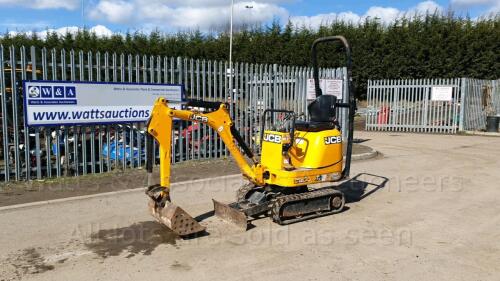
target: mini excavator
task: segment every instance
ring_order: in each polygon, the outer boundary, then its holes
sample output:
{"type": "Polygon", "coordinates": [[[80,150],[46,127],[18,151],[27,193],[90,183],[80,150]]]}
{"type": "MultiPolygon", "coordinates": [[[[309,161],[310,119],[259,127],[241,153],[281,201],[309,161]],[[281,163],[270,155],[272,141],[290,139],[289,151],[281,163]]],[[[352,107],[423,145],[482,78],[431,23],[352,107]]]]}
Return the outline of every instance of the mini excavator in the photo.
{"type": "Polygon", "coordinates": [[[227,205],[213,199],[215,215],[246,230],[250,217],[269,216],[274,222],[283,225],[340,212],[344,209],[345,199],[344,194],[333,186],[313,189],[308,186],[319,183],[343,181],[349,177],[353,138],[353,121],[356,108],[351,77],[351,51],[347,40],[341,36],[331,36],[314,40],[311,51],[316,99],[308,105],[309,121],[298,120],[296,112],[279,109],[266,109],[263,113],[260,132],[261,150],[260,160],[244,141],[230,116],[228,105],[222,102],[195,100],[188,100],[182,110],[172,109],[166,99],[160,98],[156,101],[146,130],[150,135],[147,139],[147,168],[149,185],[152,178],[153,138],[158,142],[160,150],[160,184],[147,186],[146,193],[150,198],[149,210],[155,218],[181,237],[205,231],[204,227],[180,207],[171,202],[170,193],[170,179],[172,126],[174,118],[206,124],[217,132],[248,182],[237,190],[236,201],[227,205]],[[323,95],[320,86],[317,58],[317,46],[327,42],[336,42],[341,44],[346,55],[347,79],[347,102],[338,101],[334,95],[323,95]],[[272,130],[266,130],[266,121],[271,114],[280,114],[290,121],[291,125],[272,130]],[[347,128],[341,128],[337,116],[337,108],[348,108],[347,128]],[[348,136],[346,141],[342,139],[342,129],[348,129],[348,136]]]}

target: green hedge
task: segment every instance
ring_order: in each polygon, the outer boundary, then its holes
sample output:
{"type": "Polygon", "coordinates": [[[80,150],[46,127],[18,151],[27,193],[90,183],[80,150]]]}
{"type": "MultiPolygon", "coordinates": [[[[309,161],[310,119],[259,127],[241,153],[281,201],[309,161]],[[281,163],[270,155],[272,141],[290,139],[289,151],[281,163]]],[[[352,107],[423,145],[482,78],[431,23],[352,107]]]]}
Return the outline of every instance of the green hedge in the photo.
{"type": "MultiPolygon", "coordinates": [[[[271,63],[306,66],[310,63],[310,45],[316,37],[331,35],[344,35],[352,44],[354,68],[353,74],[357,89],[358,97],[363,98],[366,92],[367,79],[433,78],[470,77],[489,79],[496,79],[500,77],[500,17],[476,20],[440,15],[429,15],[409,20],[403,17],[387,27],[375,20],[367,21],[357,25],[339,22],[323,26],[316,30],[295,26],[289,23],[285,26],[274,23],[270,25],[251,28],[236,33],[234,39],[234,61],[255,63],[271,63]]],[[[44,41],[34,35],[19,34],[15,36],[4,35],[0,40],[5,45],[44,46],[48,48],[61,48],[82,50],[115,51],[126,53],[193,57],[191,58],[226,60],[229,52],[229,37],[227,33],[208,34],[197,31],[172,34],[166,34],[156,31],[147,35],[142,33],[130,33],[101,38],[85,30],[75,35],[68,34],[61,36],[50,33],[44,41]]],[[[330,46],[320,49],[320,65],[325,66],[342,66],[342,59],[335,47],[330,46]]]]}

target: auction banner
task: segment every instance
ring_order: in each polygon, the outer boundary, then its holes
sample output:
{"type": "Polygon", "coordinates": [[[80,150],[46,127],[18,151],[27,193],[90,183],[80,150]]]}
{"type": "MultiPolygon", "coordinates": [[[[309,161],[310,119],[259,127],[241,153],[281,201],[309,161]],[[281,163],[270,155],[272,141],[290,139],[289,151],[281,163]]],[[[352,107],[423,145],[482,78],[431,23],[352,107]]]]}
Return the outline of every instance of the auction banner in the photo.
{"type": "Polygon", "coordinates": [[[102,124],[137,122],[146,121],[150,116],[154,103],[159,97],[164,97],[169,103],[169,107],[180,108],[182,103],[185,99],[183,85],[159,84],[132,84],[134,83],[54,81],[23,81],[23,88],[25,119],[28,126],[69,125],[102,124]]]}

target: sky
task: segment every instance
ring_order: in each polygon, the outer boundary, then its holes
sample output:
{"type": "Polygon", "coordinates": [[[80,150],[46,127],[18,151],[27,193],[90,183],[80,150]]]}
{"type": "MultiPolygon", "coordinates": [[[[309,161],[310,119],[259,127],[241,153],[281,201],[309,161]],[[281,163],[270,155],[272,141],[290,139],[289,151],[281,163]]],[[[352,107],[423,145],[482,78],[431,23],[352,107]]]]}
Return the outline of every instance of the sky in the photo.
{"type": "MultiPolygon", "coordinates": [[[[42,36],[49,30],[61,33],[74,32],[83,27],[95,32],[100,36],[108,36],[114,33],[124,33],[128,31],[149,32],[156,29],[169,33],[186,30],[198,29],[202,31],[219,30],[229,25],[231,0],[0,0],[0,32],[10,31],[13,35],[18,32],[37,32],[42,36]]],[[[297,25],[315,28],[324,23],[339,19],[356,23],[366,18],[378,18],[381,22],[388,23],[403,15],[424,14],[430,12],[444,12],[452,10],[458,15],[474,18],[492,16],[500,13],[500,0],[404,0],[392,1],[388,0],[374,1],[345,0],[234,0],[234,24],[264,24],[277,20],[284,24],[289,20],[297,25]]]]}

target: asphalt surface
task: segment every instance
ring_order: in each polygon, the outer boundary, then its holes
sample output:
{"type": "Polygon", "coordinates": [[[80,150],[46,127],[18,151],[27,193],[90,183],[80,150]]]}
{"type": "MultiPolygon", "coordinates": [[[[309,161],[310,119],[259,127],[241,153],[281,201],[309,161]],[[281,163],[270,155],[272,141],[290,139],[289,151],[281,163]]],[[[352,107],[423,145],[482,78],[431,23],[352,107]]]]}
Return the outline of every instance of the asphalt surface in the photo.
{"type": "Polygon", "coordinates": [[[243,181],[238,175],[178,185],[173,188],[173,200],[207,226],[208,235],[188,240],[181,240],[151,219],[146,208],[147,199],[140,191],[136,191],[33,207],[0,211],[0,280],[250,280],[500,280],[500,173],[500,138],[487,137],[402,134],[360,132],[355,136],[382,153],[383,157],[353,163],[352,174],[357,180],[339,186],[347,194],[348,208],[342,213],[286,226],[278,226],[266,218],[253,221],[254,227],[244,233],[210,215],[211,197],[228,202],[234,199],[234,192],[243,181]]]}

